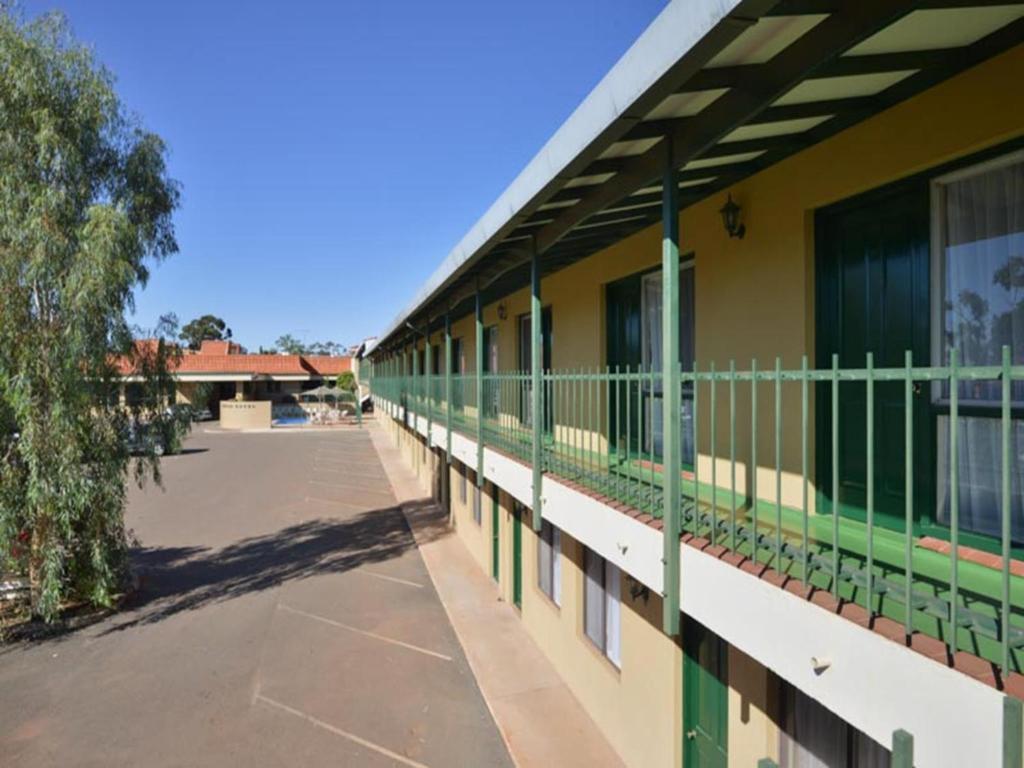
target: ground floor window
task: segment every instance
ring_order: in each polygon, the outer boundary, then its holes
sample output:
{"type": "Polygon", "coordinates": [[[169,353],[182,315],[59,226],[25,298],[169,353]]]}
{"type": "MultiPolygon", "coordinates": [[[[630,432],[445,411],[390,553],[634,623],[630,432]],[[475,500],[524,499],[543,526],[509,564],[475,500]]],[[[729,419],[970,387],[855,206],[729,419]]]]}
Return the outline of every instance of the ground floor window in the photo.
{"type": "Polygon", "coordinates": [[[780,768],[887,768],[890,764],[890,752],[869,737],[850,725],[819,703],[787,683],[782,682],[780,693],[782,718],[779,741],[780,768]]]}
{"type": "Polygon", "coordinates": [[[482,525],[482,491],[476,480],[475,473],[473,473],[473,516],[474,522],[478,525],[482,525]]]}
{"type": "Polygon", "coordinates": [[[461,466],[458,470],[459,477],[460,503],[465,506],[467,500],[467,480],[468,468],[461,466]]]}
{"type": "Polygon", "coordinates": [[[546,520],[543,520],[538,542],[538,584],[541,590],[557,605],[561,606],[561,534],[559,529],[546,520]]]}
{"type": "Polygon", "coordinates": [[[584,553],[585,585],[584,596],[584,629],[587,636],[614,665],[621,666],[620,645],[620,573],[618,568],[590,550],[585,548],[584,553]]]}

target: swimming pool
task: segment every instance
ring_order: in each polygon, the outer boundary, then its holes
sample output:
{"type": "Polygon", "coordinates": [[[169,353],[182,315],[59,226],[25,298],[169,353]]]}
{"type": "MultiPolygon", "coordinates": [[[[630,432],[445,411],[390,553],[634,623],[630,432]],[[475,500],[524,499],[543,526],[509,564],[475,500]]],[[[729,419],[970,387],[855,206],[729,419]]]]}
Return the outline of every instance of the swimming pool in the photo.
{"type": "Polygon", "coordinates": [[[305,425],[309,423],[308,417],[302,416],[298,417],[283,417],[272,420],[272,426],[292,426],[305,425]]]}

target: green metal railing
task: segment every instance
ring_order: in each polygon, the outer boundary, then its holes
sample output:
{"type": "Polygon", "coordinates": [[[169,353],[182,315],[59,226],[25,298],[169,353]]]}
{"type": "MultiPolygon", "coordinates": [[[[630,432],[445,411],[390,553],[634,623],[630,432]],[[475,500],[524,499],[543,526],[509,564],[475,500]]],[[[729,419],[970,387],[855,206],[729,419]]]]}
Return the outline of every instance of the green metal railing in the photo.
{"type": "MultiPolygon", "coordinates": [[[[885,616],[901,623],[908,637],[919,631],[945,641],[951,654],[963,649],[999,664],[1005,672],[1020,670],[1019,649],[1024,648],[1024,581],[1013,574],[1012,500],[1024,460],[1014,452],[1013,426],[1021,398],[1024,366],[1013,366],[1006,348],[999,366],[960,366],[954,352],[947,366],[915,366],[908,352],[902,366],[876,367],[869,353],[862,368],[840,368],[836,357],[828,369],[811,369],[805,357],[797,369],[784,369],[780,358],[767,368],[754,361],[743,371],[732,360],[724,370],[701,366],[679,374],[681,458],[675,470],[679,497],[668,508],[678,510],[681,531],[743,555],[844,601],[860,603],[870,617],[885,616]],[[999,424],[999,536],[989,543],[998,560],[995,569],[961,557],[959,442],[964,393],[980,389],[999,393],[990,410],[999,424]],[[932,445],[921,445],[916,432],[923,386],[928,400],[941,402],[948,432],[948,554],[916,546],[922,517],[933,515],[915,492],[915,468],[932,461],[932,445]],[[886,419],[902,418],[903,472],[886,471],[886,483],[901,476],[903,503],[898,518],[877,509],[880,393],[885,393],[886,419]],[[860,505],[840,497],[845,445],[841,428],[852,394],[862,401],[863,499],[860,505]],[[856,507],[856,518],[830,512],[839,504],[856,507]],[[832,425],[827,434],[815,427],[815,418],[832,425]],[[817,449],[831,457],[822,467],[817,449]]],[[[476,374],[450,375],[430,375],[374,375],[372,387],[375,399],[404,407],[408,413],[446,425],[489,447],[531,465],[535,435],[541,440],[541,470],[659,519],[666,507],[662,438],[663,373],[648,367],[544,371],[538,414],[530,371],[484,373],[478,389],[476,374]]]]}

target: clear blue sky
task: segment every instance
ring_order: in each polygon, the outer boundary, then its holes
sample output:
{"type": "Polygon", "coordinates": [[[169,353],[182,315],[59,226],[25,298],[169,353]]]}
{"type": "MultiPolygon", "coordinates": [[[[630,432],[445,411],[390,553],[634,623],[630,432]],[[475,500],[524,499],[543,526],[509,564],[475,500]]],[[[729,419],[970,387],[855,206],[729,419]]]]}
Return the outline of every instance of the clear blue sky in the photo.
{"type": "Polygon", "coordinates": [[[175,219],[181,252],[154,270],[148,288],[137,297],[137,324],[147,327],[171,310],[184,322],[208,311],[225,318],[240,342],[253,349],[287,332],[305,339],[351,343],[383,330],[450,250],[663,7],[667,0],[520,0],[511,3],[474,0],[309,0],[302,2],[251,0],[22,0],[26,15],[57,9],[67,14],[76,33],[115,74],[123,101],[170,144],[170,173],[183,184],[183,204],[175,219]]]}

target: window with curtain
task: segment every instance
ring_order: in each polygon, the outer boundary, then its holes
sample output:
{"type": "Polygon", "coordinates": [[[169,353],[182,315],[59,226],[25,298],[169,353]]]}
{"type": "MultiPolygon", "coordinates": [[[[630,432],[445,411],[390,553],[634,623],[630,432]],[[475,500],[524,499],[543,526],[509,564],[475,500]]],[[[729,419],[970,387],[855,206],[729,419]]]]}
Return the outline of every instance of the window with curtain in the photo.
{"type": "Polygon", "coordinates": [[[605,656],[616,666],[621,666],[620,647],[620,573],[618,568],[590,550],[585,548],[584,553],[585,583],[584,598],[584,627],[586,635],[605,656]]]}
{"type": "Polygon", "coordinates": [[[782,714],[779,733],[779,768],[890,768],[890,752],[866,735],[850,725],[819,703],[786,682],[781,682],[780,701],[782,714]]]}
{"type": "Polygon", "coordinates": [[[560,530],[544,519],[538,542],[538,584],[541,590],[557,605],[561,605],[561,543],[560,530]]]}
{"type": "MultiPolygon", "coordinates": [[[[1003,345],[1009,346],[1014,365],[1024,361],[1024,152],[1012,156],[957,173],[936,182],[933,187],[936,216],[937,257],[941,288],[940,360],[934,362],[946,364],[951,349],[956,349],[962,366],[1000,365],[1003,345]]],[[[1002,385],[997,381],[962,381],[958,388],[961,414],[958,418],[957,462],[959,474],[958,497],[961,529],[997,537],[1001,530],[1001,438],[999,412],[1002,385]]],[[[937,521],[950,525],[950,463],[949,384],[936,386],[938,461],[937,521]]],[[[1011,525],[1013,541],[1024,542],[1024,516],[1022,466],[1018,460],[1011,461],[1011,525]]],[[[1011,454],[1015,459],[1024,453],[1024,425],[1015,418],[1011,428],[1011,454]]],[[[1015,406],[1024,405],[1024,382],[1014,382],[1012,396],[1015,406]]]]}
{"type": "MultiPolygon", "coordinates": [[[[663,350],[662,319],[663,308],[662,293],[662,272],[658,270],[644,275],[641,284],[642,363],[646,369],[662,370],[663,350]]],[[[680,269],[679,296],[679,339],[681,368],[685,371],[692,370],[694,362],[694,270],[691,262],[680,269]]],[[[661,382],[657,378],[653,385],[647,385],[644,392],[645,450],[659,457],[662,453],[663,418],[661,382]]],[[[693,458],[694,425],[692,415],[692,386],[688,385],[683,389],[680,418],[681,428],[682,461],[692,466],[693,458]]]]}

